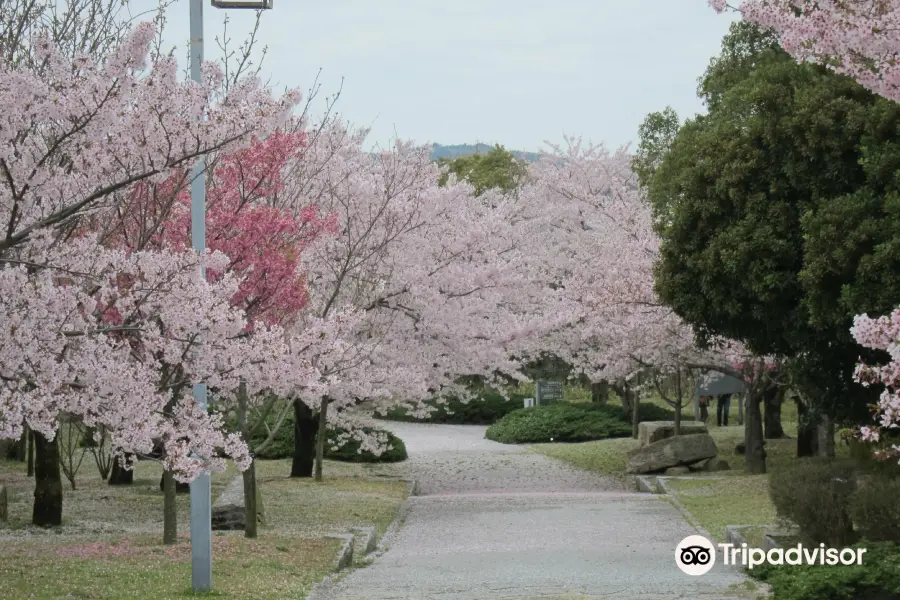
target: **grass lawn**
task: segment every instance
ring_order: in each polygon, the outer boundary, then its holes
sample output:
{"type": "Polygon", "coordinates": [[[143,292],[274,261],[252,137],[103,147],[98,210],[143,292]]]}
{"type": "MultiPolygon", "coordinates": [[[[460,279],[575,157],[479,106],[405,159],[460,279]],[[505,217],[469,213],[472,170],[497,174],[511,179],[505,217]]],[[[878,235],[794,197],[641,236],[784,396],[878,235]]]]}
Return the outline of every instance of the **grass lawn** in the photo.
{"type": "MultiPolygon", "coordinates": [[[[9,522],[0,524],[0,599],[24,598],[45,599],[70,598],[110,599],[139,598],[164,599],[190,597],[189,495],[178,496],[179,542],[172,546],[162,546],[162,495],[158,487],[161,469],[155,462],[138,463],[133,486],[111,487],[101,480],[88,454],[79,472],[76,491],[64,482],[64,525],[57,530],[42,530],[30,526],[32,481],[25,476],[23,463],[0,461],[0,481],[9,488],[9,522]]],[[[214,532],[213,548],[214,560],[213,580],[215,597],[255,600],[304,598],[312,585],[330,572],[340,542],[326,537],[329,533],[344,532],[349,526],[374,526],[383,534],[408,493],[405,483],[371,477],[372,466],[326,461],[324,482],[288,478],[290,460],[258,461],[257,468],[267,521],[256,540],[246,540],[241,532],[214,532]]],[[[227,472],[213,475],[213,500],[236,474],[232,466],[227,472]]]]}
{"type": "MultiPolygon", "coordinates": [[[[728,427],[716,427],[714,423],[715,415],[713,405],[710,416],[713,423],[708,429],[719,449],[719,457],[727,461],[731,467],[730,471],[696,474],[693,479],[669,480],[669,487],[698,523],[719,541],[724,541],[726,525],[755,525],[745,533],[749,543],[761,545],[766,525],[776,525],[776,513],[769,497],[767,475],[748,475],[743,470],[743,456],[733,454],[734,447],[744,439],[744,427],[732,424],[728,427]]],[[[637,440],[628,438],[569,444],[539,444],[531,446],[533,450],[581,468],[609,476],[624,477],[627,451],[639,446],[637,440]]],[[[796,439],[766,440],[767,467],[769,474],[796,460],[796,439]]],[[[796,407],[792,402],[782,406],[782,422],[785,433],[796,436],[796,407]]],[[[836,453],[844,456],[848,451],[846,445],[836,442],[836,453]]],[[[737,411],[733,401],[729,417],[730,423],[736,423],[737,411]]],[[[643,400],[665,405],[660,399],[651,397],[643,400]]],[[[687,409],[685,420],[691,420],[693,410],[687,409]]]]}

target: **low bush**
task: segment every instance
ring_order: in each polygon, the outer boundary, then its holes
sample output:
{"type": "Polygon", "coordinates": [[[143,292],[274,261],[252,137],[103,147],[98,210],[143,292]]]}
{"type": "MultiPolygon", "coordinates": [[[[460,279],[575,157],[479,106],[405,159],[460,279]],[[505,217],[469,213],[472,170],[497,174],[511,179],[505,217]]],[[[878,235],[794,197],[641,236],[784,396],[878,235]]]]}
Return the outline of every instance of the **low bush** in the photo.
{"type": "MultiPolygon", "coordinates": [[[[333,443],[345,430],[328,428],[324,457],[330,460],[367,463],[390,462],[398,462],[407,459],[407,452],[403,441],[387,431],[369,428],[363,428],[368,433],[375,431],[387,434],[390,448],[377,456],[369,452],[359,452],[359,442],[352,439],[336,450],[332,449],[333,443]]],[[[288,415],[272,442],[260,452],[256,452],[256,458],[263,459],[276,459],[289,458],[293,455],[294,439],[294,422],[293,415],[288,415]]],[[[251,436],[251,448],[257,447],[269,436],[263,431],[251,436]]]]}
{"type": "Polygon", "coordinates": [[[866,549],[861,565],[761,565],[747,572],[750,576],[771,585],[773,600],[900,600],[900,548],[891,543],[862,543],[857,546],[866,549]]]}
{"type": "Polygon", "coordinates": [[[857,541],[850,514],[850,507],[856,485],[856,475],[852,462],[813,458],[806,458],[769,474],[769,493],[777,514],[781,519],[786,520],[797,526],[803,542],[815,545],[822,543],[831,546],[845,546],[857,541]]]}
{"type": "Polygon", "coordinates": [[[850,513],[857,530],[864,538],[874,541],[883,541],[900,542],[900,493],[900,478],[884,473],[876,473],[861,478],[858,489],[852,498],[850,513]]]}
{"type": "Polygon", "coordinates": [[[486,386],[478,397],[472,399],[465,403],[455,396],[448,396],[445,404],[441,404],[434,400],[426,400],[425,404],[437,408],[425,419],[418,419],[408,414],[407,409],[403,407],[396,407],[390,410],[384,415],[376,415],[377,418],[399,421],[453,424],[491,425],[506,415],[523,407],[523,402],[526,395],[520,392],[510,394],[509,398],[504,398],[499,392],[486,386]]]}
{"type": "MultiPolygon", "coordinates": [[[[624,416],[620,406],[582,403],[576,404],[558,403],[549,405],[518,409],[510,413],[488,428],[485,437],[494,441],[511,444],[558,442],[580,442],[632,436],[632,425],[624,416]]],[[[658,418],[659,414],[648,405],[640,404],[639,414],[643,417],[648,414],[651,418],[643,418],[640,420],[667,420],[658,418]]]]}

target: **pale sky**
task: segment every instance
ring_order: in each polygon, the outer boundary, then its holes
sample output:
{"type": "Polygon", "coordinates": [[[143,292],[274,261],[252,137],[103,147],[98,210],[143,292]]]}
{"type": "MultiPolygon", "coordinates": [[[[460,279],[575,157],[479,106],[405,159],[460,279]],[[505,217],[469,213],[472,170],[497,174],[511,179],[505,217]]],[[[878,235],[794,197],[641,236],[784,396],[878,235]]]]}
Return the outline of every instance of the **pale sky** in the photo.
{"type": "MultiPolygon", "coordinates": [[[[353,124],[372,127],[370,141],[384,143],[396,135],[424,144],[501,143],[510,149],[535,151],[547,140],[560,143],[564,133],[612,147],[637,140],[637,128],[647,113],[671,105],[683,118],[704,110],[696,94],[697,80],[718,50],[733,16],[714,12],[704,0],[449,0],[275,0],[274,9],[264,14],[259,38],[269,47],[262,74],[279,87],[298,87],[306,91],[321,68],[322,95],[331,95],[344,85],[336,110],[353,124]]],[[[213,38],[221,33],[224,14],[230,15],[229,32],[237,43],[251,30],[253,11],[214,9],[205,1],[205,53],[208,61],[221,55],[213,38]]],[[[189,17],[188,0],[178,0],[168,14],[166,42],[179,45],[179,57],[186,57],[189,17]]],[[[135,0],[136,7],[151,0],[135,0]]]]}

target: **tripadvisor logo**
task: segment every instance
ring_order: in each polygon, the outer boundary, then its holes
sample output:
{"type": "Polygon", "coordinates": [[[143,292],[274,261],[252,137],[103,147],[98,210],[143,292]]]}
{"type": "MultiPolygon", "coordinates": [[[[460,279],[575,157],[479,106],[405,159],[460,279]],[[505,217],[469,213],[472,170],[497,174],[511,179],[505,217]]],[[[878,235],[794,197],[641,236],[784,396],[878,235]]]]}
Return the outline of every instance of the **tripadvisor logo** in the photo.
{"type": "MultiPolygon", "coordinates": [[[[861,565],[866,549],[860,548],[826,548],[823,543],[816,547],[805,547],[801,544],[788,548],[775,548],[767,551],[759,548],[751,548],[745,543],[738,547],[730,543],[717,545],[723,556],[723,564],[744,566],[750,569],[764,564],[777,565],[861,565]]],[[[677,545],[675,553],[676,564],[682,572],[694,576],[703,575],[712,569],[716,561],[716,546],[704,536],[693,535],[685,538],[677,545]]]]}
{"type": "Polygon", "coordinates": [[[862,565],[862,557],[866,550],[862,548],[826,548],[824,544],[811,548],[805,547],[801,544],[788,548],[774,548],[767,551],[759,548],[751,548],[745,543],[738,547],[733,544],[718,544],[723,551],[724,564],[741,565],[750,569],[764,564],[777,565],[822,565],[835,566],[839,564],[844,565],[862,565]]]}

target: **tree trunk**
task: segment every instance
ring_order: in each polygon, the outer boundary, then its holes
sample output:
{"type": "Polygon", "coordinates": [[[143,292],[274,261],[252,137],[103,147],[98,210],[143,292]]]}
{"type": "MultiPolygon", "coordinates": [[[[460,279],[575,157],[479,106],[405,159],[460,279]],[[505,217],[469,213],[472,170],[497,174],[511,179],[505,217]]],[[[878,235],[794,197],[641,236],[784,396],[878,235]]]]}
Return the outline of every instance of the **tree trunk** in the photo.
{"type": "MultiPolygon", "coordinates": [[[[257,537],[258,526],[256,501],[257,495],[255,472],[255,460],[242,474],[245,509],[245,537],[252,539],[257,537]]],[[[245,381],[240,383],[238,391],[238,398],[237,417],[239,430],[244,440],[249,444],[249,429],[247,421],[247,413],[249,400],[245,381]]]]}
{"type": "Polygon", "coordinates": [[[796,454],[798,458],[816,456],[818,453],[818,444],[817,429],[814,424],[809,421],[809,409],[805,403],[798,397],[794,399],[797,405],[798,420],[797,431],[797,449],[796,454]]]}
{"type": "MultiPolygon", "coordinates": [[[[177,480],[174,482],[175,486],[175,494],[190,494],[190,484],[188,483],[178,482],[177,480]]],[[[161,477],[159,485],[160,492],[165,492],[165,472],[161,477]]]]}
{"type": "Polygon", "coordinates": [[[761,398],[756,394],[748,393],[748,398],[745,431],[745,471],[750,474],[766,474],[766,455],[764,447],[763,427],[761,409],[761,398]]]}
{"type": "MultiPolygon", "coordinates": [[[[129,485],[133,484],[134,476],[134,471],[131,469],[126,469],[121,466],[118,458],[115,458],[112,467],[108,480],[108,485],[129,485]]],[[[132,455],[127,454],[123,457],[129,464],[132,460],[132,455]]]]}
{"type": "Polygon", "coordinates": [[[15,459],[21,462],[25,462],[27,454],[27,445],[30,429],[27,425],[26,425],[21,436],[20,436],[16,450],[16,454],[15,459]]]}
{"type": "Polygon", "coordinates": [[[294,401],[294,415],[295,419],[294,438],[294,450],[290,477],[312,477],[315,458],[315,437],[317,421],[313,412],[305,403],[298,399],[294,401]]]}
{"type": "Polygon", "coordinates": [[[166,470],[163,474],[163,484],[164,504],[163,544],[171,545],[175,543],[177,538],[177,515],[176,492],[176,481],[171,471],[166,470]]]}
{"type": "Polygon", "coordinates": [[[327,411],[329,404],[329,398],[326,396],[321,399],[319,414],[319,422],[316,443],[315,481],[322,482],[322,469],[324,457],[324,451],[327,435],[327,411]]]}
{"type": "Polygon", "coordinates": [[[639,433],[639,400],[635,392],[631,392],[626,383],[626,395],[631,394],[632,402],[632,436],[634,439],[638,439],[639,433]]]}
{"type": "Polygon", "coordinates": [[[32,523],[37,526],[47,527],[61,525],[63,495],[58,444],[58,440],[49,441],[41,433],[35,433],[34,437],[35,457],[35,486],[32,523]]]}
{"type": "Polygon", "coordinates": [[[783,402],[785,393],[785,389],[781,386],[768,391],[764,396],[765,409],[764,418],[764,435],[766,439],[779,439],[785,436],[781,421],[781,409],[783,402]]]}
{"type": "Polygon", "coordinates": [[[676,374],[676,402],[674,407],[675,411],[674,420],[674,435],[677,436],[681,434],[682,410],[683,399],[681,385],[681,373],[679,368],[676,374]]]}
{"type": "Polygon", "coordinates": [[[744,423],[744,415],[745,403],[747,395],[746,393],[740,393],[738,400],[738,425],[743,427],[744,423]]]}
{"type": "Polygon", "coordinates": [[[34,454],[35,450],[34,445],[34,432],[29,429],[27,432],[28,434],[27,461],[27,476],[30,477],[34,476],[34,454]]]}
{"type": "Polygon", "coordinates": [[[816,428],[816,434],[818,445],[818,455],[824,457],[831,458],[835,458],[835,450],[834,437],[835,433],[833,420],[824,414],[816,428]]]}
{"type": "Polygon", "coordinates": [[[604,404],[608,403],[609,391],[609,383],[605,381],[599,381],[601,382],[591,383],[591,400],[593,403],[604,404]]]}

